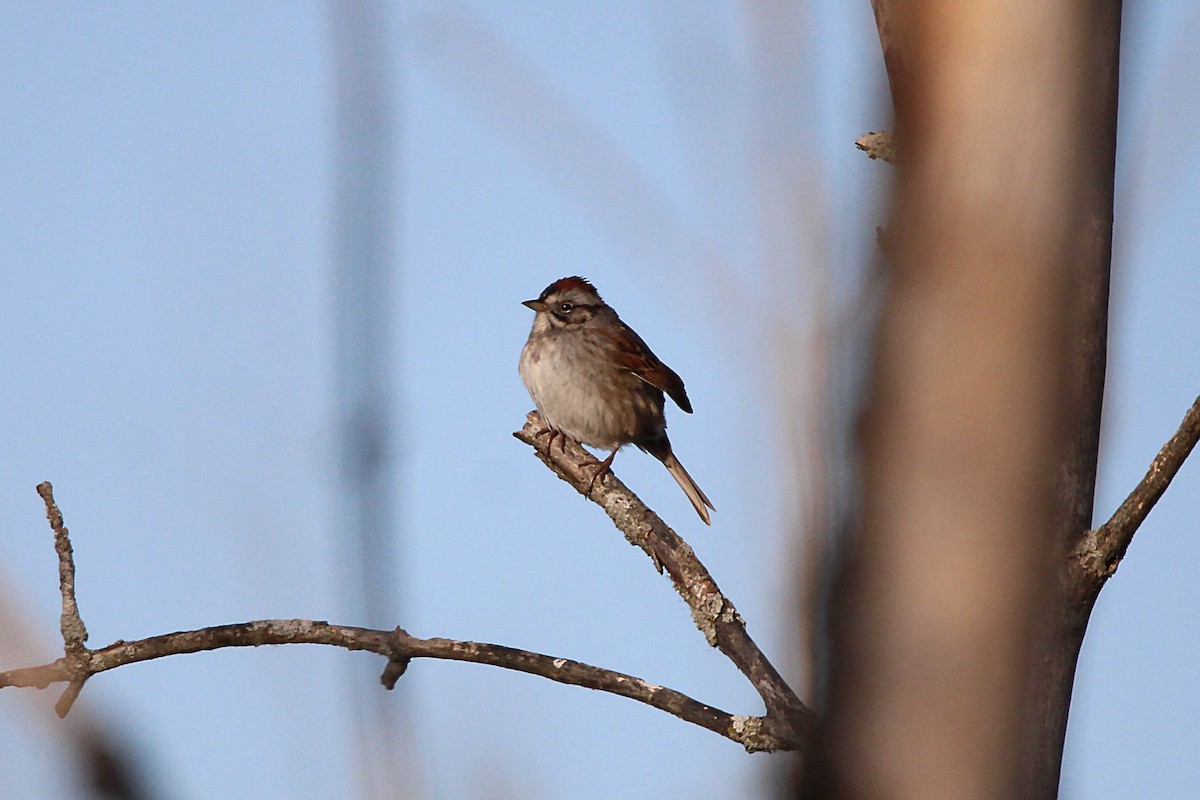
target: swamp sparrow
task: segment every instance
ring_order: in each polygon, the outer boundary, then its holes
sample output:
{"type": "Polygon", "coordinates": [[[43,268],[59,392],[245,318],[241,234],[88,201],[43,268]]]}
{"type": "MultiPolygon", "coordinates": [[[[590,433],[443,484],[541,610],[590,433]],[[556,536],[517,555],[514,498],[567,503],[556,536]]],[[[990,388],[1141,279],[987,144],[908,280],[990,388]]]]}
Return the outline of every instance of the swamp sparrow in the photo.
{"type": "Polygon", "coordinates": [[[550,284],[537,299],[522,303],[537,313],[519,361],[520,375],[552,437],[564,434],[583,444],[613,452],[599,466],[593,480],[608,472],[618,449],[631,443],[660,460],[684,491],[704,523],[710,524],[709,510],[714,507],[674,455],[666,432],[664,391],[685,413],[693,412],[682,381],[676,373],[660,361],[636,332],[623,323],[589,282],[579,277],[567,277],[550,284]]]}

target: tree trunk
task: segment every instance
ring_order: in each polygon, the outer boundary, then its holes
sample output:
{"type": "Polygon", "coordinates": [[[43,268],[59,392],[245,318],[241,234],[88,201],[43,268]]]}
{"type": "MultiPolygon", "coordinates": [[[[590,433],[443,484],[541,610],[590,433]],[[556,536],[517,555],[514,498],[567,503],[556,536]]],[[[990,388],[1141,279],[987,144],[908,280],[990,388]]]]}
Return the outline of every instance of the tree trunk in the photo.
{"type": "Polygon", "coordinates": [[[1079,82],[1082,138],[1077,152],[1082,164],[1079,186],[1080,237],[1074,259],[1074,331],[1071,338],[1070,373],[1073,384],[1057,502],[1057,516],[1052,535],[1062,548],[1056,597],[1051,598],[1044,628],[1036,645],[1026,735],[1026,779],[1019,796],[1039,800],[1057,797],[1076,666],[1086,629],[1101,583],[1080,569],[1068,554],[1092,526],[1107,348],[1107,327],[1113,226],[1121,17],[1121,0],[1104,0],[1090,4],[1079,14],[1083,66],[1079,82]]]}
{"type": "Polygon", "coordinates": [[[927,0],[874,0],[875,12],[895,106],[898,161],[895,204],[887,239],[888,284],[876,343],[873,382],[862,429],[863,477],[862,519],[833,598],[831,690],[828,713],[806,788],[813,797],[1056,797],[1075,664],[1100,582],[1068,555],[1091,527],[1105,361],[1114,179],[1120,3],[988,1],[963,6],[927,0]]]}

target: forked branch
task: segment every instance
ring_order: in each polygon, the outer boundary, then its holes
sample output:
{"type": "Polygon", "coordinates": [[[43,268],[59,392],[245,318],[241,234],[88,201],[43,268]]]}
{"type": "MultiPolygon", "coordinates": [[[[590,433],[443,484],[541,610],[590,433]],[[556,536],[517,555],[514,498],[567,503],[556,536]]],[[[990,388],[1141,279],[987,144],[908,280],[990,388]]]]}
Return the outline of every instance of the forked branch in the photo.
{"type": "MultiPolygon", "coordinates": [[[[594,499],[603,506],[629,539],[649,553],[660,572],[665,568],[692,610],[693,617],[710,642],[722,650],[755,685],[768,708],[765,717],[735,715],[700,702],[680,692],[629,675],[567,659],[491,644],[438,638],[420,639],[401,629],[383,631],[308,620],[263,620],[171,633],[128,642],[121,641],[93,650],[86,647],[87,633],[75,599],[75,568],[70,538],[48,482],[37,487],[46,505],[58,555],[64,656],[50,663],[0,672],[0,687],[46,687],[53,683],[69,684],[55,708],[64,717],[90,676],[133,663],[170,656],[233,647],[291,644],[317,644],[378,653],[388,660],[380,681],[391,690],[413,659],[426,658],[473,662],[528,673],[569,685],[577,685],[633,699],[725,736],[751,751],[802,750],[816,718],[800,702],[746,633],[743,621],[686,544],[612,475],[595,486],[594,499]]],[[[532,435],[540,421],[533,415],[517,437],[532,440],[540,458],[578,489],[586,491],[592,475],[581,468],[595,461],[575,445],[551,457],[532,435]]]]}

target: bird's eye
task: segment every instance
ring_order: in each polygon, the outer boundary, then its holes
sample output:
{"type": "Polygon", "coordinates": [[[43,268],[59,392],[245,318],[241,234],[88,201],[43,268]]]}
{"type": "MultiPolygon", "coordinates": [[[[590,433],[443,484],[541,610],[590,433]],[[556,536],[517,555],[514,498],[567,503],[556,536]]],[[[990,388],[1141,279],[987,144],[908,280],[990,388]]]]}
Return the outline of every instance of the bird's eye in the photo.
{"type": "Polygon", "coordinates": [[[563,302],[558,305],[561,312],[567,313],[573,310],[574,305],[570,302],[563,302]]]}

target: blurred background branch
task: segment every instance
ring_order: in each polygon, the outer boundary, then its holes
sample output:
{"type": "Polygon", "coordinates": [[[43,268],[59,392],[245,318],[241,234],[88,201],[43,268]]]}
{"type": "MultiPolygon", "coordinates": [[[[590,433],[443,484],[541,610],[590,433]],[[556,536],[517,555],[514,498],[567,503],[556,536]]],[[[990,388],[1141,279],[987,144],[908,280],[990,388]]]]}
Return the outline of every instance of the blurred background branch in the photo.
{"type": "MultiPolygon", "coordinates": [[[[400,519],[397,441],[402,434],[397,396],[396,334],[401,322],[396,296],[402,216],[397,202],[400,119],[396,90],[395,32],[388,4],[379,0],[333,0],[327,7],[333,71],[334,136],[331,269],[334,294],[337,468],[340,481],[336,532],[353,557],[347,560],[341,577],[347,608],[368,625],[386,626],[402,616],[399,586],[408,566],[398,557],[405,545],[400,519]]],[[[356,733],[362,796],[371,800],[424,797],[409,707],[399,696],[386,703],[369,691],[365,671],[356,664],[348,669],[348,687],[356,733]]]]}

